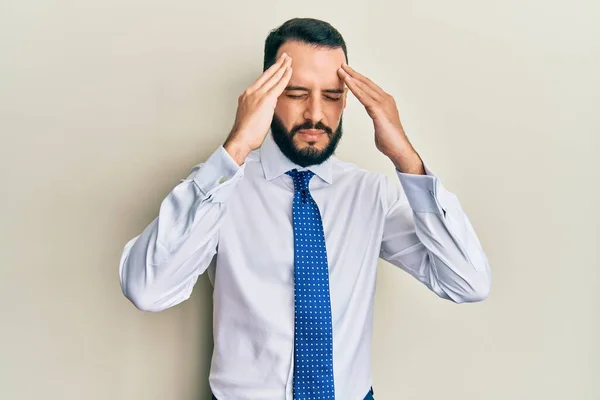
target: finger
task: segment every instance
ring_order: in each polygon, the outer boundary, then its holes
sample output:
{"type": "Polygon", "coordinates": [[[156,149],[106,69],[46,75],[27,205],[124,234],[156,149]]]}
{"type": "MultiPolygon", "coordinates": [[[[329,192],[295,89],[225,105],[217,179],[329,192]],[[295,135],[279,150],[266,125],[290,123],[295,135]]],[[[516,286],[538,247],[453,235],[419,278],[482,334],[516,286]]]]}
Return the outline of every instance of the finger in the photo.
{"type": "Polygon", "coordinates": [[[382,89],[371,80],[365,76],[359,73],[347,64],[343,63],[341,68],[353,78],[358,81],[363,83],[371,88],[371,90],[377,93],[382,96],[386,93],[382,89]]]}
{"type": "Polygon", "coordinates": [[[286,53],[283,53],[277,61],[276,63],[275,63],[265,71],[263,73],[248,89],[250,91],[255,91],[260,88],[263,84],[282,68],[283,64],[287,60],[288,56],[286,53]]]}
{"type": "Polygon", "coordinates": [[[284,90],[287,86],[291,78],[292,74],[293,71],[291,66],[289,66],[281,78],[267,93],[267,95],[271,96],[271,95],[277,98],[282,94],[284,90]]]}
{"type": "Polygon", "coordinates": [[[291,58],[288,58],[284,63],[281,68],[256,91],[258,93],[262,93],[262,94],[266,93],[281,80],[283,76],[287,71],[287,69],[291,68],[291,58]]]}
{"type": "Polygon", "coordinates": [[[353,78],[344,70],[340,67],[339,74],[346,82],[348,78],[353,80],[354,85],[360,89],[376,101],[380,101],[382,97],[381,94],[376,91],[371,87],[367,85],[360,80],[353,78]]]}
{"type": "Polygon", "coordinates": [[[352,92],[365,107],[373,106],[372,105],[376,101],[357,84],[360,83],[348,75],[346,75],[345,80],[346,84],[352,92]]]}

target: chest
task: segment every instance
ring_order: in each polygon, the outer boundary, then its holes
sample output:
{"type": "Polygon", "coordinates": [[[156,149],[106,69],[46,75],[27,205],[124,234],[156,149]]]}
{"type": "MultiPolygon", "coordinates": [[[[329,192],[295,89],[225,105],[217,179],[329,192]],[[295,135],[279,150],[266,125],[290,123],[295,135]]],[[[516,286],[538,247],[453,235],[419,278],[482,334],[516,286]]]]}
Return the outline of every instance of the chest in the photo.
{"type": "MultiPolygon", "coordinates": [[[[292,213],[294,192],[292,183],[284,181],[248,180],[242,182],[228,201],[219,234],[219,254],[226,253],[231,262],[250,264],[250,268],[264,278],[287,281],[293,277],[294,255],[294,229],[292,213]]],[[[311,185],[310,193],[318,206],[322,221],[329,267],[333,271],[342,268],[347,270],[359,268],[359,264],[370,258],[376,257],[378,253],[384,215],[377,188],[367,182],[341,182],[325,186],[311,185]]]]}

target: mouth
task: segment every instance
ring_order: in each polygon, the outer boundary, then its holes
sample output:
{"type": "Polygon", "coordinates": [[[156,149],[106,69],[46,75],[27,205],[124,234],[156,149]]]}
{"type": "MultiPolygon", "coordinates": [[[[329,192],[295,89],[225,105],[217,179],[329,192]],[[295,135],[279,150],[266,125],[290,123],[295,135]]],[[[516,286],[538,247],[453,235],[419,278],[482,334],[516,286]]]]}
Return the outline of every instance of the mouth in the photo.
{"type": "Polygon", "coordinates": [[[321,136],[325,134],[325,132],[321,130],[315,129],[308,129],[304,130],[300,130],[296,132],[304,139],[307,140],[318,140],[321,136]]]}

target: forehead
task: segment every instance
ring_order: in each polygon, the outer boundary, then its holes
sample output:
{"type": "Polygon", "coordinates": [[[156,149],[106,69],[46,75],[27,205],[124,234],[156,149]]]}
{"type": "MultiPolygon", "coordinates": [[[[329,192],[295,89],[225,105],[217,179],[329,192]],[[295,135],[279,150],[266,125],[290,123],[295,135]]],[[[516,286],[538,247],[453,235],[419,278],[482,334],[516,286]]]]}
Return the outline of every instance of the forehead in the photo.
{"type": "Polygon", "coordinates": [[[277,57],[284,52],[292,57],[292,63],[293,73],[289,85],[294,86],[301,86],[325,89],[339,89],[343,88],[343,83],[339,77],[337,71],[345,60],[345,56],[342,48],[322,48],[313,46],[295,41],[288,41],[281,46],[278,52],[277,57]]]}

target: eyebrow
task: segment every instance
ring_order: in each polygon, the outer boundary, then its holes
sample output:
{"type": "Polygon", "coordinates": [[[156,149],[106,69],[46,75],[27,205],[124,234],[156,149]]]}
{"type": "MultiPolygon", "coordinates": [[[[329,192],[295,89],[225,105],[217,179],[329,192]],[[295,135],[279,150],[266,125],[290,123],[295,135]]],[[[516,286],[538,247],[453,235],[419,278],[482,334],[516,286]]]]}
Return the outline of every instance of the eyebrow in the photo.
{"type": "MultiPolygon", "coordinates": [[[[284,89],[287,91],[310,91],[309,89],[304,87],[298,86],[288,86],[284,89]]],[[[341,89],[324,89],[326,90],[322,90],[322,92],[336,94],[343,94],[345,90],[341,89]]]]}

